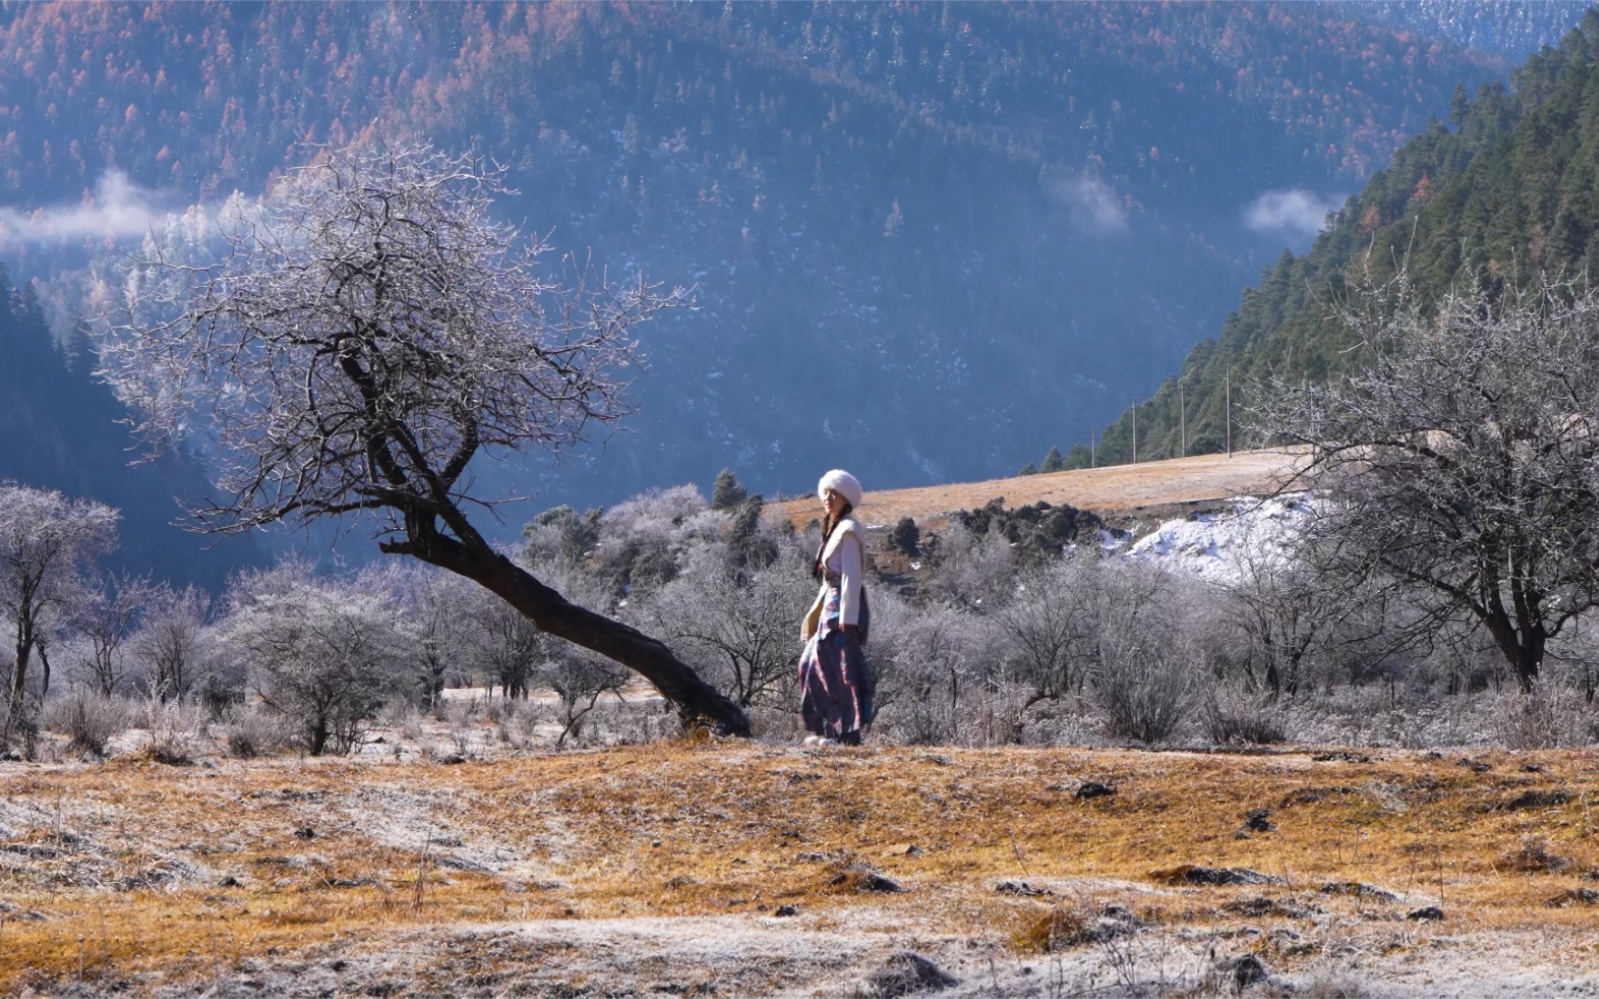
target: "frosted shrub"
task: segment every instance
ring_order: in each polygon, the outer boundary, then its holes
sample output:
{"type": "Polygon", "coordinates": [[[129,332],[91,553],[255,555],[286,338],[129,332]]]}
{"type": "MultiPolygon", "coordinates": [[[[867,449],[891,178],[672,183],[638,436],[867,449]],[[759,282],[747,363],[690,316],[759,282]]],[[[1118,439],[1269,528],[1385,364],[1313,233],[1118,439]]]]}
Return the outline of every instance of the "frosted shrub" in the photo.
{"type": "Polygon", "coordinates": [[[234,705],[224,715],[221,722],[221,737],[230,756],[241,759],[275,755],[288,751],[296,745],[296,734],[292,725],[282,715],[253,706],[234,705]]]}
{"type": "Polygon", "coordinates": [[[160,700],[159,696],[152,695],[139,703],[134,715],[135,726],[145,730],[146,741],[140,753],[157,762],[178,765],[190,763],[201,739],[207,735],[207,712],[200,706],[189,702],[160,700]]]}
{"type": "Polygon", "coordinates": [[[1132,739],[1149,745],[1166,741],[1186,719],[1199,692],[1189,642],[1132,634],[1113,634],[1101,636],[1100,659],[1093,672],[1094,701],[1105,712],[1107,733],[1113,737],[1132,739]]]}
{"type": "Polygon", "coordinates": [[[48,699],[44,705],[40,721],[42,728],[69,737],[68,752],[104,756],[109,742],[129,727],[134,712],[129,703],[121,697],[107,695],[85,688],[76,688],[64,696],[48,699]]]}
{"type": "Polygon", "coordinates": [[[1215,745],[1257,745],[1276,744],[1289,741],[1289,714],[1283,705],[1261,695],[1248,693],[1236,687],[1217,687],[1206,699],[1199,712],[1200,723],[1208,740],[1215,745]]]}
{"type": "Polygon", "coordinates": [[[1587,744],[1592,737],[1591,726],[1594,716],[1586,707],[1580,694],[1550,681],[1539,681],[1530,693],[1508,692],[1490,697],[1493,708],[1489,716],[1490,734],[1496,744],[1515,750],[1549,749],[1587,744]]]}

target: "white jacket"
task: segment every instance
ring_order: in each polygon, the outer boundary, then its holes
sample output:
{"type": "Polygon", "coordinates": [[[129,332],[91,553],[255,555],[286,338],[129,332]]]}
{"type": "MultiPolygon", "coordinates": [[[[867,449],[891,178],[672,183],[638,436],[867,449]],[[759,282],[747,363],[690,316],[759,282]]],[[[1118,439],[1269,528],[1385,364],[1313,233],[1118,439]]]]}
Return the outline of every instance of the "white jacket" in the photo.
{"type": "MultiPolygon", "coordinates": [[[[826,572],[840,576],[839,625],[858,625],[862,601],[864,549],[861,524],[854,516],[846,516],[835,527],[820,558],[826,572]]],[[[820,626],[829,583],[824,579],[802,626],[802,637],[808,640],[820,626]]]]}

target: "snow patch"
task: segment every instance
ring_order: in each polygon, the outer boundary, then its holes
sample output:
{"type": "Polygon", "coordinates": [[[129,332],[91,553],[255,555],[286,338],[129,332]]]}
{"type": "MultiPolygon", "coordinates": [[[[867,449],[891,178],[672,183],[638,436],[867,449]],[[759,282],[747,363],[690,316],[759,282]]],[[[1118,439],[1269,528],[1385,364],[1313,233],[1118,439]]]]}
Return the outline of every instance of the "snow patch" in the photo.
{"type": "MultiPolygon", "coordinates": [[[[1234,582],[1242,579],[1248,564],[1283,562],[1288,558],[1290,545],[1313,511],[1313,499],[1302,492],[1267,498],[1237,497],[1227,501],[1228,509],[1222,512],[1201,514],[1189,519],[1168,520],[1127,547],[1122,557],[1154,564],[1159,567],[1218,582],[1234,582]]],[[[1103,531],[1101,545],[1107,552],[1121,547],[1120,540],[1103,531]]]]}

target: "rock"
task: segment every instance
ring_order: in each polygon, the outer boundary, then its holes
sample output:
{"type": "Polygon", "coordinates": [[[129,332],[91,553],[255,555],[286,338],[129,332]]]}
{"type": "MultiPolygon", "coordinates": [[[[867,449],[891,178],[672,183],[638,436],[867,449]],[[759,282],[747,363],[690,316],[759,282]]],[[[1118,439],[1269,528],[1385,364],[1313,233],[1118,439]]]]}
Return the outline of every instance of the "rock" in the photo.
{"type": "Polygon", "coordinates": [[[902,951],[889,958],[884,968],[872,974],[867,981],[869,994],[882,997],[900,997],[926,991],[936,991],[951,987],[959,983],[955,977],[945,972],[929,959],[912,951],[902,951]]]}
{"type": "Polygon", "coordinates": [[[905,843],[889,847],[881,854],[885,857],[908,856],[912,856],[921,854],[925,852],[922,848],[913,843],[905,843]]]}
{"type": "Polygon", "coordinates": [[[242,882],[235,876],[230,875],[224,877],[217,883],[218,887],[227,888],[236,888],[243,887],[242,882]]]}
{"type": "Polygon", "coordinates": [[[1074,797],[1079,800],[1086,800],[1106,796],[1112,796],[1118,793],[1116,789],[1102,783],[1091,781],[1085,781],[1076,790],[1074,797]]]}
{"type": "Polygon", "coordinates": [[[1446,917],[1440,907],[1428,906],[1414,910],[1407,914],[1407,919],[1415,921],[1441,921],[1446,917]]]}
{"type": "Polygon", "coordinates": [[[1023,897],[1036,897],[1054,894],[1048,890],[1037,888],[1024,881],[1014,880],[1007,880],[999,883],[994,890],[998,893],[1023,897]]]}
{"type": "Polygon", "coordinates": [[[1535,808],[1556,807],[1567,804],[1573,800],[1573,796],[1569,791],[1562,789],[1531,789],[1498,806],[1498,810],[1517,810],[1535,808]]]}
{"type": "Polygon", "coordinates": [[[1321,762],[1343,762],[1363,764],[1370,764],[1373,758],[1368,755],[1351,753],[1346,751],[1318,753],[1310,757],[1312,761],[1321,762]]]}
{"type": "Polygon", "coordinates": [[[1269,819],[1269,811],[1265,809],[1255,809],[1248,812],[1244,826],[1245,829],[1256,832],[1267,832],[1274,831],[1276,827],[1269,819]]]}
{"type": "Polygon", "coordinates": [[[1309,918],[1315,910],[1309,908],[1259,896],[1226,903],[1221,906],[1222,911],[1250,918],[1260,918],[1273,917],[1298,919],[1309,918]]]}
{"type": "Polygon", "coordinates": [[[799,911],[797,906],[790,904],[780,905],[774,912],[773,915],[781,918],[794,917],[798,916],[799,911]]]}
{"type": "Polygon", "coordinates": [[[1176,868],[1151,872],[1151,878],[1169,883],[1214,886],[1285,884],[1284,878],[1246,869],[1215,869],[1189,865],[1182,865],[1176,868]]]}
{"type": "Polygon", "coordinates": [[[1253,954],[1245,954],[1218,962],[1215,968],[1231,982],[1233,989],[1241,991],[1254,984],[1265,981],[1270,977],[1269,971],[1259,957],[1253,954]]]}
{"type": "Polygon", "coordinates": [[[309,826],[304,826],[294,830],[293,834],[296,839],[309,840],[316,838],[317,834],[313,827],[309,826]]]}
{"type": "Polygon", "coordinates": [[[1545,904],[1549,907],[1556,908],[1575,904],[1588,906],[1599,905],[1599,891],[1592,889],[1578,887],[1580,888],[1566,890],[1554,896],[1545,904]]]}
{"type": "Polygon", "coordinates": [[[1297,788],[1283,798],[1280,807],[1286,807],[1318,803],[1329,797],[1337,795],[1357,795],[1361,793],[1359,789],[1345,786],[1297,788]]]}
{"type": "Polygon", "coordinates": [[[457,765],[466,763],[466,758],[462,755],[453,753],[439,758],[437,762],[444,765],[457,765]]]}
{"type": "Polygon", "coordinates": [[[1483,773],[1492,769],[1492,765],[1486,762],[1480,761],[1475,761],[1468,758],[1461,758],[1456,765],[1470,769],[1474,773],[1483,773]]]}
{"type": "Polygon", "coordinates": [[[1375,901],[1391,903],[1399,901],[1399,896],[1393,892],[1368,883],[1356,882],[1333,882],[1323,884],[1319,890],[1322,894],[1342,896],[1350,896],[1375,901]]]}

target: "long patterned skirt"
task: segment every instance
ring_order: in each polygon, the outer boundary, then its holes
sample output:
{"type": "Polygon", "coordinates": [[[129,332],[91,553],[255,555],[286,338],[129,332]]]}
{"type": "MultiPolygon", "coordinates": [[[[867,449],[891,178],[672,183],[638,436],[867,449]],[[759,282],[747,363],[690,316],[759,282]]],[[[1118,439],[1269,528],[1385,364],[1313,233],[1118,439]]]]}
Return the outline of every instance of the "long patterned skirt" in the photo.
{"type": "MultiPolygon", "coordinates": [[[[837,587],[829,587],[818,632],[805,643],[799,662],[799,682],[801,693],[801,712],[806,729],[813,734],[843,741],[857,742],[861,728],[873,720],[875,681],[862,650],[859,633],[844,633],[839,626],[839,591],[837,587]]],[[[863,628],[868,624],[868,612],[863,608],[861,622],[863,628]]]]}

